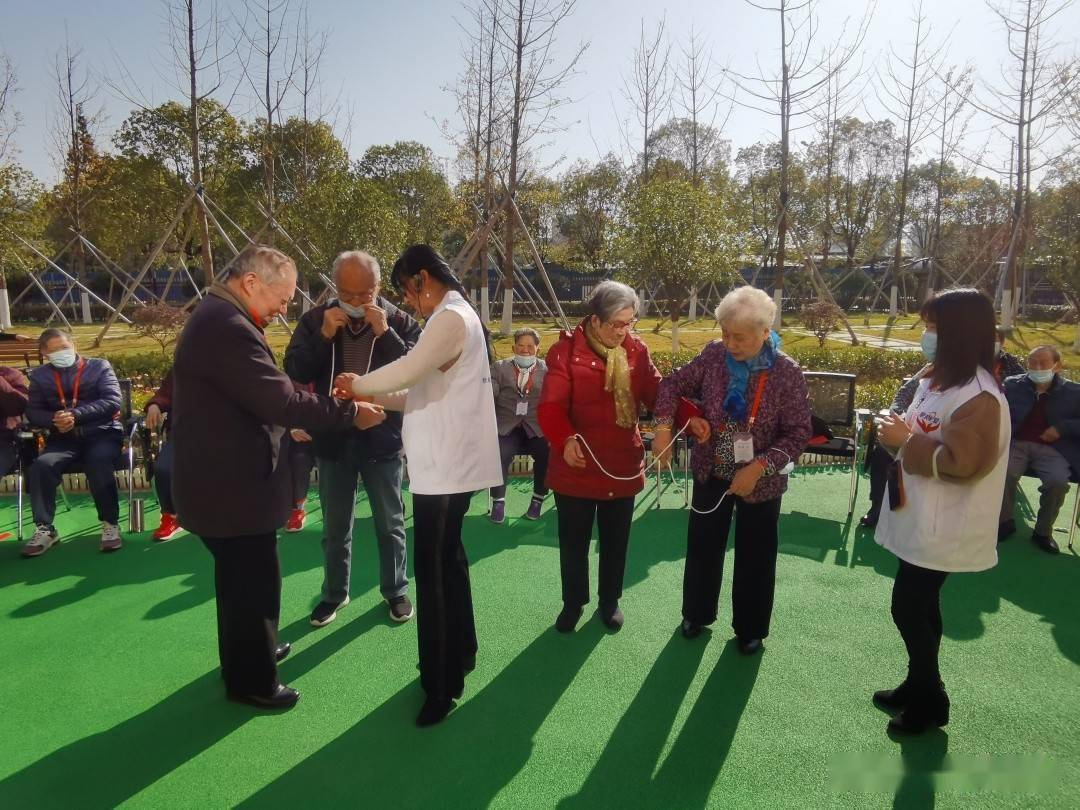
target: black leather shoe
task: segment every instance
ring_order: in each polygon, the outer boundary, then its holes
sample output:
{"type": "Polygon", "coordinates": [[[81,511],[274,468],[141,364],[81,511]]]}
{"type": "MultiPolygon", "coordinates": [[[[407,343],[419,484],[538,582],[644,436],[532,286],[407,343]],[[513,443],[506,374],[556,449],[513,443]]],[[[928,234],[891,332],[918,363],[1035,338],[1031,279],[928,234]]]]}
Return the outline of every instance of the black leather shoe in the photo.
{"type": "Polygon", "coordinates": [[[746,639],[738,638],[738,649],[741,654],[746,655],[751,655],[755,654],[761,650],[763,646],[761,639],[746,639]]]}
{"type": "Polygon", "coordinates": [[[1039,548],[1044,551],[1051,554],[1058,554],[1060,551],[1058,544],[1051,537],[1033,533],[1031,538],[1033,543],[1039,548]]]}
{"type": "Polygon", "coordinates": [[[998,543],[1003,542],[1016,532],[1015,520],[1008,520],[1003,522],[999,523],[998,536],[998,543]]]}
{"type": "Polygon", "coordinates": [[[698,637],[702,631],[702,625],[692,623],[688,620],[684,619],[681,624],[681,634],[687,639],[693,639],[698,637]]]}
{"type": "Polygon", "coordinates": [[[269,696],[239,694],[234,692],[227,692],[227,700],[266,709],[280,710],[291,709],[298,701],[301,695],[298,691],[282,684],[278,684],[273,693],[269,696]]]}
{"type": "Polygon", "coordinates": [[[565,605],[556,620],[555,627],[558,632],[565,633],[573,632],[582,615],[583,611],[582,606],[565,605]]]}
{"type": "Polygon", "coordinates": [[[442,721],[449,713],[455,705],[453,701],[448,699],[441,699],[428,697],[425,702],[415,721],[418,727],[426,727],[434,725],[442,721]]]}
{"type": "Polygon", "coordinates": [[[285,659],[291,652],[291,644],[287,642],[278,645],[275,649],[275,660],[278,664],[285,659]]]}
{"type": "Polygon", "coordinates": [[[907,706],[910,699],[912,690],[909,682],[906,680],[896,688],[889,690],[882,690],[876,691],[873,695],[873,700],[875,704],[893,713],[897,713],[907,706]]]}
{"type": "Polygon", "coordinates": [[[908,702],[902,712],[890,720],[887,727],[889,733],[900,735],[910,735],[919,734],[933,727],[943,727],[949,723],[950,700],[943,685],[939,683],[938,687],[928,692],[912,688],[908,698],[908,702]]]}
{"type": "Polygon", "coordinates": [[[867,528],[875,528],[878,523],[879,515],[873,512],[868,512],[859,521],[860,526],[867,528]]]}
{"type": "Polygon", "coordinates": [[[602,605],[599,612],[602,620],[607,627],[613,632],[618,632],[623,626],[625,618],[616,601],[613,605],[602,605]]]}

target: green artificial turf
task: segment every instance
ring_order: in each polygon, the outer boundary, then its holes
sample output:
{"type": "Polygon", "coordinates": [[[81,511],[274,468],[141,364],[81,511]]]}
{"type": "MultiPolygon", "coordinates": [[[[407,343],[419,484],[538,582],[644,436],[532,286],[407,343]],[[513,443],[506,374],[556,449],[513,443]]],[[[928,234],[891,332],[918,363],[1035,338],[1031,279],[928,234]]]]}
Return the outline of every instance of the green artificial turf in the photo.
{"type": "MultiPolygon", "coordinates": [[[[423,731],[412,724],[423,698],[417,682],[415,624],[394,625],[378,595],[376,554],[366,502],[358,507],[351,604],[324,630],[307,625],[322,578],[317,497],[305,531],[280,537],[283,574],[282,638],[294,643],[280,676],[304,695],[296,710],[276,716],[226,702],[218,674],[210,557],[196,538],[185,535],[164,545],[134,535],[116,555],[99,554],[93,509],[83,496],[57,518],[65,542],[40,559],[20,560],[14,539],[0,541],[0,635],[5,683],[0,728],[0,808],[188,807],[559,808],[834,807],[1076,807],[1080,791],[1080,562],[1069,552],[1053,558],[1028,543],[1025,525],[1001,550],[1001,563],[988,573],[951,576],[944,589],[943,676],[954,703],[948,728],[899,743],[884,734],[886,717],[869,702],[873,690],[898,684],[906,660],[887,608],[896,560],[845,519],[847,477],[840,471],[796,473],[784,502],[774,622],[762,656],[743,658],[730,640],[730,575],[724,583],[719,623],[692,643],[678,634],[686,519],[681,492],[670,488],[659,512],[639,498],[627,570],[623,632],[610,636],[590,611],[572,637],[556,634],[551,625],[560,605],[555,516],[550,500],[540,522],[522,521],[530,487],[522,480],[511,486],[507,524],[495,527],[485,518],[486,499],[477,495],[465,525],[481,650],[463,699],[444,724],[423,731]]],[[[0,531],[13,530],[13,504],[5,500],[0,531]]],[[[152,501],[147,508],[148,529],[158,516],[152,501]]],[[[863,479],[856,518],[866,503],[863,479]]]]}

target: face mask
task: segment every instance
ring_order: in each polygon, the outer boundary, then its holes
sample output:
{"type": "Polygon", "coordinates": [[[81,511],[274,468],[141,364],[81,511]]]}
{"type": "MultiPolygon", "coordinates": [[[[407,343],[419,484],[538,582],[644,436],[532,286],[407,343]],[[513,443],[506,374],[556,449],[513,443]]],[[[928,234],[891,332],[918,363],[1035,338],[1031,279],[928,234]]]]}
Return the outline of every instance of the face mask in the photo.
{"type": "Polygon", "coordinates": [[[531,368],[535,363],[537,358],[533,355],[527,356],[515,355],[513,361],[519,368],[524,369],[531,368]]]}
{"type": "Polygon", "coordinates": [[[1051,369],[1045,370],[1028,370],[1028,378],[1036,385],[1041,385],[1049,383],[1053,379],[1055,372],[1051,369]]]}
{"type": "Polygon", "coordinates": [[[72,348],[66,348],[48,354],[49,363],[57,368],[67,368],[75,364],[76,356],[76,351],[72,348]]]}
{"type": "Polygon", "coordinates": [[[921,337],[921,348],[925,358],[931,362],[935,359],[938,337],[936,332],[924,331],[921,337]]]}
{"type": "Polygon", "coordinates": [[[339,300],[337,305],[352,319],[361,319],[365,317],[366,311],[362,305],[358,307],[348,304],[343,301],[339,300]]]}

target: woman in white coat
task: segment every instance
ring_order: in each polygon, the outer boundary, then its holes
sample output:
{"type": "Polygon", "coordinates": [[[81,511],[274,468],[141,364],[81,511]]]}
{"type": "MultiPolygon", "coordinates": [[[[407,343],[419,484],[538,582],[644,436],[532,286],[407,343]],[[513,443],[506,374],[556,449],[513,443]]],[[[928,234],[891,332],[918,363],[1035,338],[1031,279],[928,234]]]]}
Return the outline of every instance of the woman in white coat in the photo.
{"type": "Polygon", "coordinates": [[[940,677],[938,656],[942,633],[940,592],[949,573],[982,571],[996,565],[997,516],[989,505],[999,502],[1004,486],[1010,439],[1009,410],[994,376],[995,319],[991,300],[975,289],[957,289],[941,293],[924,304],[922,316],[928,327],[923,339],[934,366],[920,383],[912,404],[902,416],[891,414],[879,420],[878,439],[897,457],[889,472],[889,490],[876,531],[876,541],[900,558],[892,594],[892,615],[908,653],[908,675],[898,688],[876,692],[875,703],[896,714],[889,723],[890,732],[915,733],[948,723],[950,701],[940,677]]]}
{"type": "Polygon", "coordinates": [[[427,697],[416,723],[427,727],[444,719],[464,690],[464,675],[475,667],[477,645],[467,559],[461,538],[463,520],[474,492],[503,483],[494,403],[491,392],[489,347],[486,329],[464,295],[464,290],[443,258],[428,245],[413,245],[405,250],[394,265],[391,281],[426,325],[418,342],[405,357],[362,376],[342,374],[335,381],[335,388],[403,412],[403,441],[414,508],[414,566],[421,684],[427,697]]]}

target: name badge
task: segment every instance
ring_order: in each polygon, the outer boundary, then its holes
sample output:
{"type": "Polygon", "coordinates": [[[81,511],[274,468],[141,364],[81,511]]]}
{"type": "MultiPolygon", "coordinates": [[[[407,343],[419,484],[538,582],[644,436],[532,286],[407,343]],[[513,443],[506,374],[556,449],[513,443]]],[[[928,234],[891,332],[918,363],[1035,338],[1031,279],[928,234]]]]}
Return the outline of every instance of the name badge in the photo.
{"type": "Polygon", "coordinates": [[[528,400],[524,401],[519,401],[516,405],[516,416],[528,416],[528,400]]]}
{"type": "Polygon", "coordinates": [[[735,463],[748,463],[754,460],[754,445],[752,433],[733,433],[733,441],[734,459],[735,463]]]}

